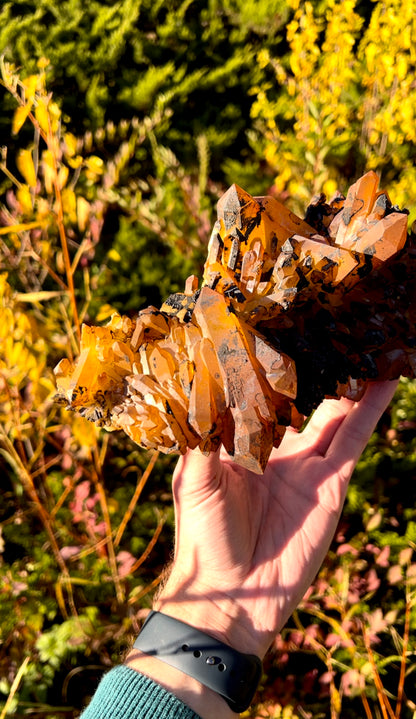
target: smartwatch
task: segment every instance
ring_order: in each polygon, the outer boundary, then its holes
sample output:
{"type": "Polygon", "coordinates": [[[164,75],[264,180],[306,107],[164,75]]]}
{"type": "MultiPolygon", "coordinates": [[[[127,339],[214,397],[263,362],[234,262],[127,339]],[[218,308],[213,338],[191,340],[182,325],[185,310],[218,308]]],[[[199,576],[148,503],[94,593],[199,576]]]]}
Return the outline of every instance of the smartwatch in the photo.
{"type": "Polygon", "coordinates": [[[262,662],[256,655],[241,653],[214,638],[179,620],[159,612],[152,611],[148,616],[134,645],[135,648],[148,655],[153,656],[185,673],[222,696],[233,711],[239,713],[245,711],[251,704],[262,674],[262,662]]]}

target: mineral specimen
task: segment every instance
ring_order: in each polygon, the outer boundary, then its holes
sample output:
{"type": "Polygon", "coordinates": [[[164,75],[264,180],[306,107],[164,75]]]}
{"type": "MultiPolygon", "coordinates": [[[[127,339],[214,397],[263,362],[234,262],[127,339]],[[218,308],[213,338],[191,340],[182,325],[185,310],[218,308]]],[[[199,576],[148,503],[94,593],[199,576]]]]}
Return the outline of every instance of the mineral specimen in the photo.
{"type": "Polygon", "coordinates": [[[392,205],[386,193],[378,190],[378,177],[370,171],[350,188],[346,198],[338,195],[328,203],[323,195],[313,198],[303,221],[272,197],[253,197],[234,184],[218,202],[218,217],[210,240],[201,289],[195,276],[188,278],[184,292],[170,296],[160,308],[148,307],[133,320],[115,314],[105,328],[83,325],[80,356],[74,364],[65,359],[56,367],[57,399],[107,429],[122,429],[140,446],[184,453],[189,446],[210,453],[222,443],[235,462],[257,473],[263,472],[273,446],[278,446],[288,425],[298,426],[323,398],[345,396],[359,400],[368,382],[375,378],[391,379],[403,375],[414,377],[416,369],[416,322],[415,272],[416,252],[412,234],[407,234],[407,213],[392,205]]]}

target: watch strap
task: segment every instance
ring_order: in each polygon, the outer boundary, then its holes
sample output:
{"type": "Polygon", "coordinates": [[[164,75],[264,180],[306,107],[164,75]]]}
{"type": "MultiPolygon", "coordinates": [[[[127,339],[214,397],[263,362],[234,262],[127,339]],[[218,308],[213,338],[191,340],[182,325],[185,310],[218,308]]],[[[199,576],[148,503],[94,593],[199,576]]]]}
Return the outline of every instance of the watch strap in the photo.
{"type": "Polygon", "coordinates": [[[241,653],[229,646],[189,625],[182,621],[161,613],[152,611],[148,616],[133,647],[148,655],[154,656],[197,680],[223,697],[232,710],[237,713],[243,712],[250,706],[262,674],[262,662],[256,655],[241,653]]]}

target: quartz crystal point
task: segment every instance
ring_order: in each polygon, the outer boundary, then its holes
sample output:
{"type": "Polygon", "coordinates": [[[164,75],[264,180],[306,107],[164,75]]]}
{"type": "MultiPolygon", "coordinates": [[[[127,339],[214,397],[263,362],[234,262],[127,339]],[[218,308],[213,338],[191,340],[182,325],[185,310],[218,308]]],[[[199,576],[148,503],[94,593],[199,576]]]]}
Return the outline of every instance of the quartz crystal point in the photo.
{"type": "Polygon", "coordinates": [[[83,325],[79,358],[72,365],[66,358],[56,367],[57,400],[107,429],[122,429],[140,446],[180,453],[197,446],[206,454],[223,444],[236,463],[257,473],[263,472],[273,446],[278,446],[288,425],[298,426],[325,397],[361,398],[368,381],[416,375],[416,252],[412,233],[407,234],[407,213],[392,205],[386,193],[379,190],[377,176],[371,171],[350,187],[346,199],[339,194],[327,203],[323,195],[313,198],[303,221],[272,197],[253,197],[234,184],[218,202],[218,217],[211,236],[201,289],[195,276],[188,278],[184,292],[169,296],[160,309],[150,307],[138,313],[135,321],[115,314],[104,328],[83,325]]]}

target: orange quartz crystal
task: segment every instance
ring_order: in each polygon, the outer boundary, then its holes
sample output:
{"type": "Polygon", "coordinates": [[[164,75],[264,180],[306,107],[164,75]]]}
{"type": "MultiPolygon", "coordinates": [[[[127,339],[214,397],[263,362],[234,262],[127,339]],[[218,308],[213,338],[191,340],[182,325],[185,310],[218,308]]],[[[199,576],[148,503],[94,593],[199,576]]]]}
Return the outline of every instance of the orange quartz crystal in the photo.
{"type": "Polygon", "coordinates": [[[74,365],[64,358],[56,368],[57,399],[107,429],[121,429],[143,447],[184,453],[189,446],[209,453],[223,444],[236,463],[256,473],[263,472],[273,446],[278,446],[288,425],[298,426],[323,398],[345,396],[359,400],[370,380],[416,375],[416,320],[415,273],[416,253],[412,233],[407,234],[407,213],[392,205],[386,193],[379,190],[377,176],[371,171],[350,187],[346,198],[338,194],[328,203],[323,195],[313,198],[303,221],[272,197],[253,197],[234,184],[218,202],[218,217],[211,236],[201,289],[195,275],[187,279],[184,292],[169,296],[160,309],[150,307],[140,312],[135,320],[115,314],[104,328],[83,325],[80,354],[74,365]]]}

